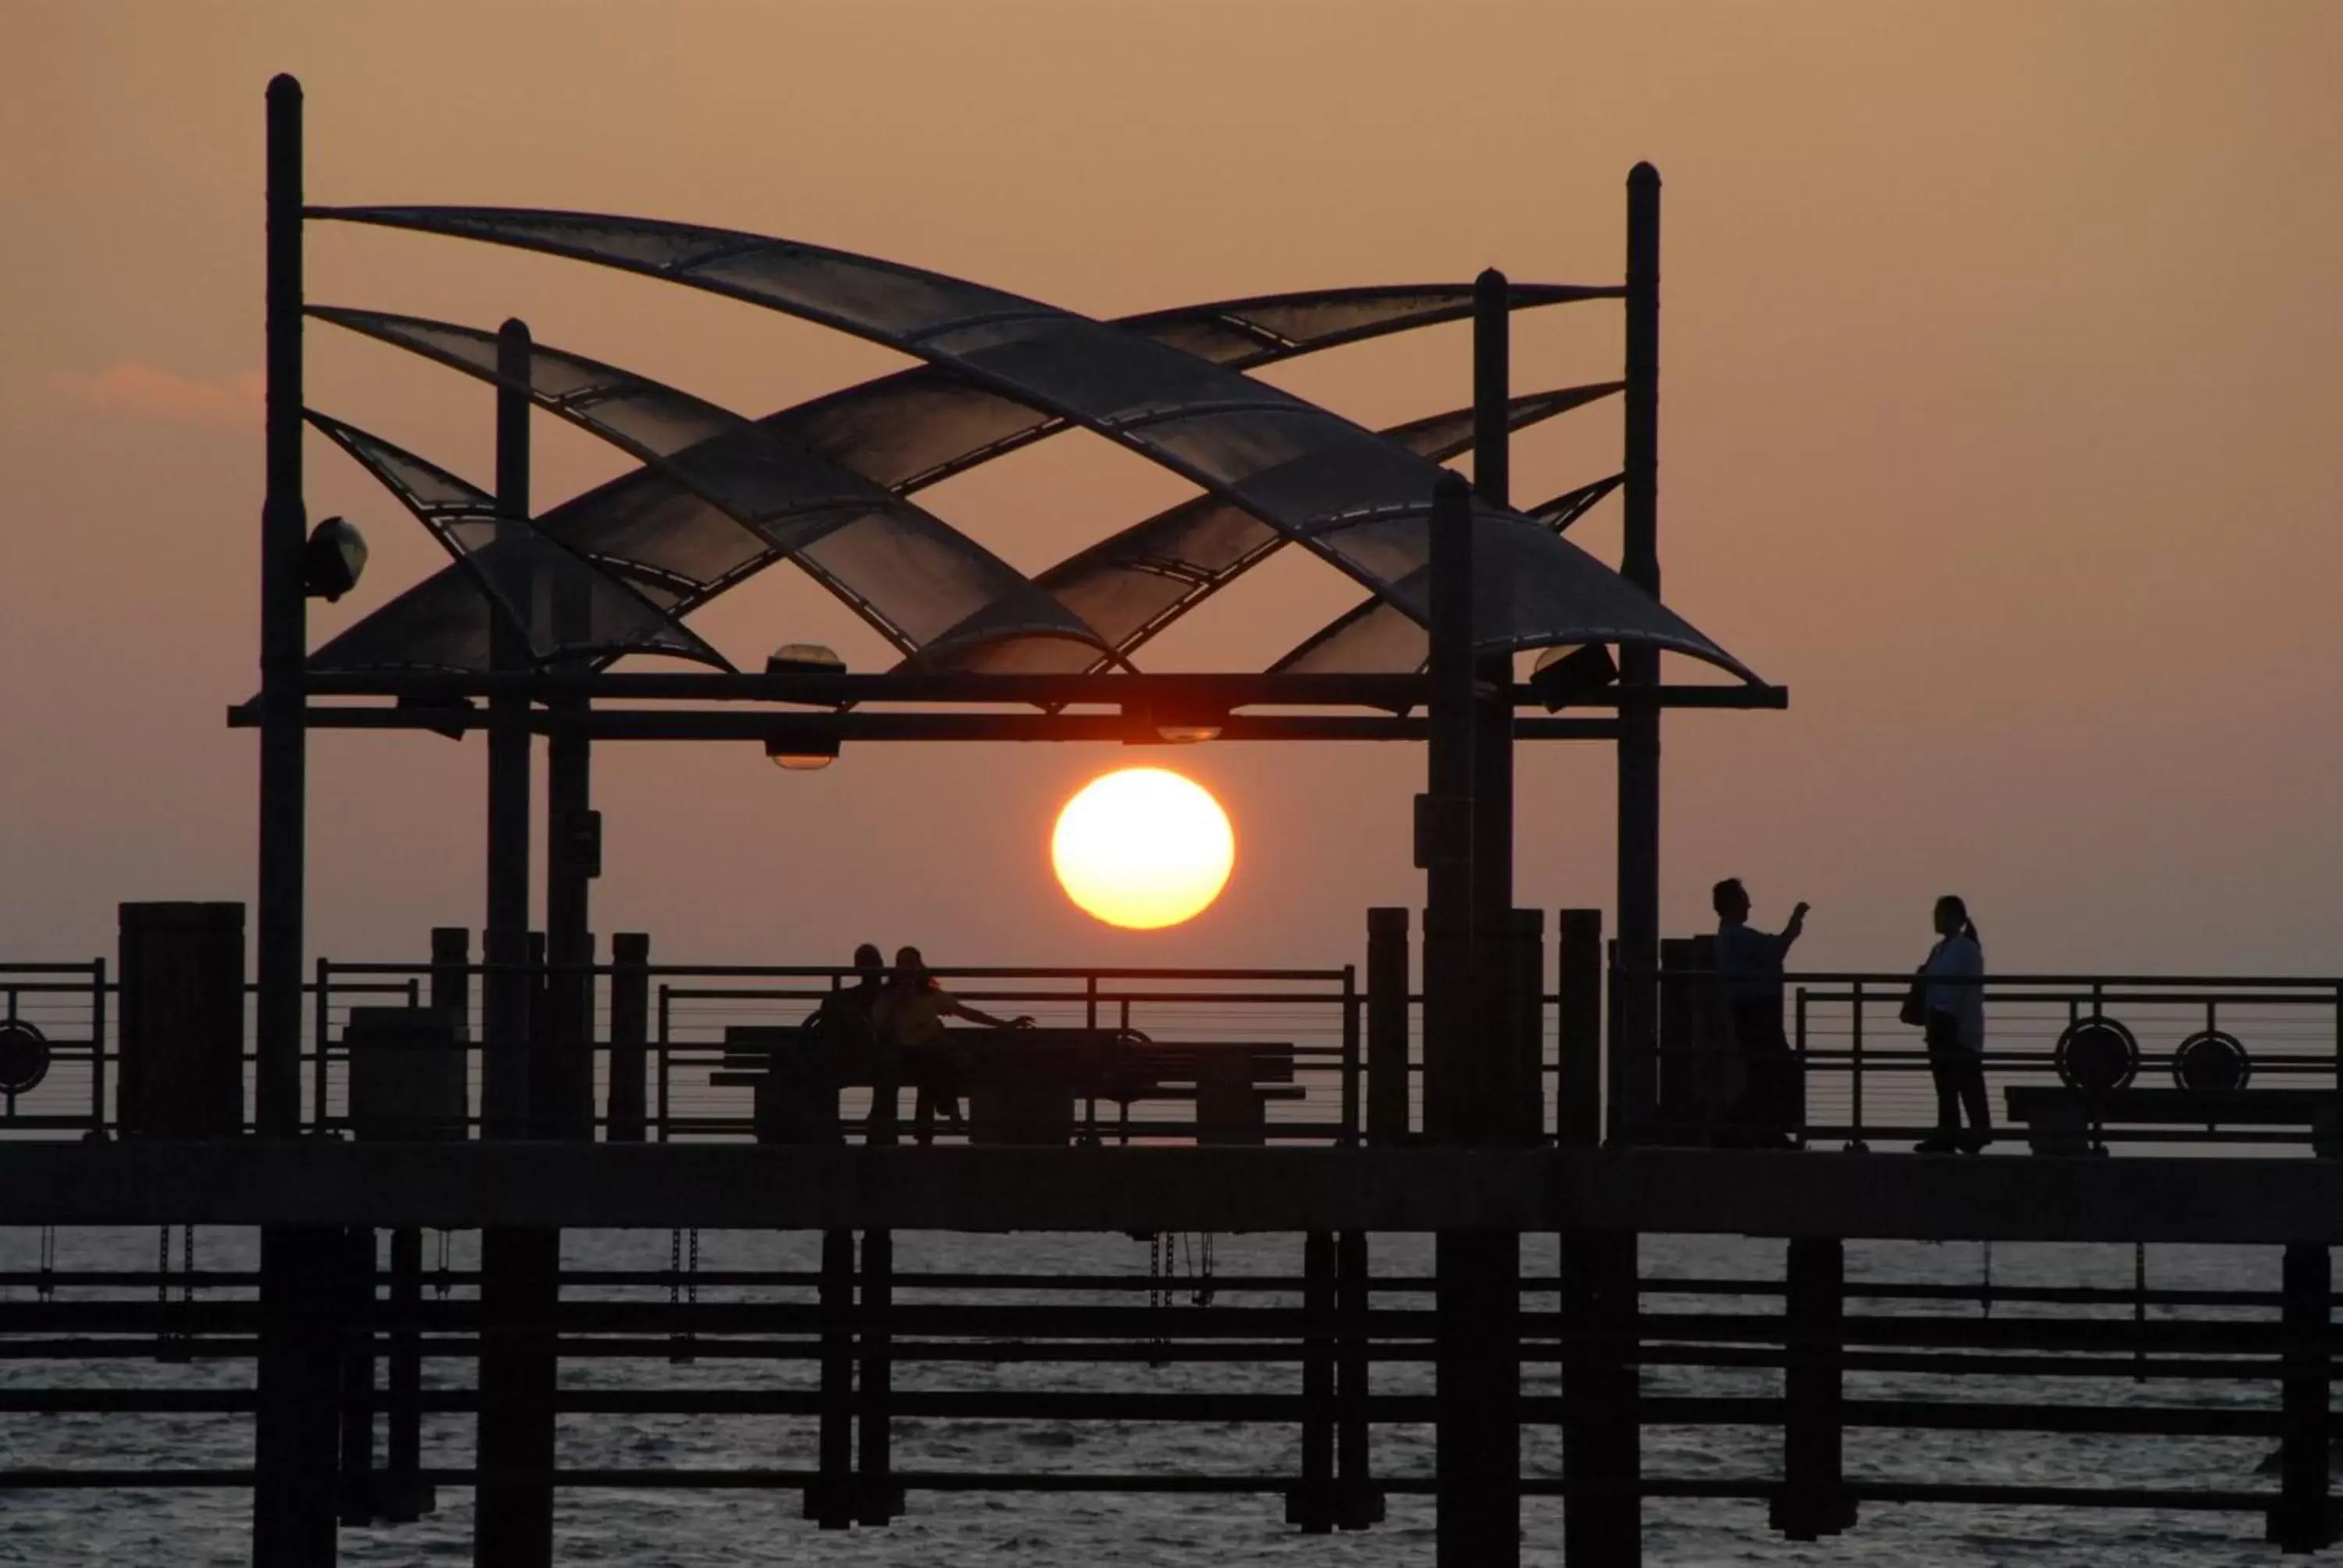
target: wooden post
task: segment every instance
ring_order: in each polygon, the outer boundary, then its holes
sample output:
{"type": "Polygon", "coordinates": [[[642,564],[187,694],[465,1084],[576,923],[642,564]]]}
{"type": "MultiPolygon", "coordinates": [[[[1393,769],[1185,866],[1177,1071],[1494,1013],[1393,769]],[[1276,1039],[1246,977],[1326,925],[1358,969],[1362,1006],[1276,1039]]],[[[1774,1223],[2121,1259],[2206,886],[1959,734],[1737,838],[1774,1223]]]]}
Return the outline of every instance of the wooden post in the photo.
{"type": "Polygon", "coordinates": [[[1312,1534],[1329,1533],[1335,1526],[1335,1341],[1330,1333],[1336,1312],[1336,1271],[1335,1238],[1332,1233],[1312,1231],[1304,1236],[1302,1264],[1305,1322],[1302,1364],[1303,1412],[1300,1437],[1301,1473],[1299,1483],[1286,1497],[1285,1521],[1312,1534]]]}
{"type": "Polygon", "coordinates": [[[559,1231],[546,1227],[485,1230],[481,1239],[479,1407],[477,1450],[481,1478],[476,1488],[474,1538],[475,1568],[548,1568],[552,1561],[554,1432],[553,1399],[558,1371],[549,1325],[558,1300],[559,1231]]]}
{"type": "Polygon", "coordinates": [[[1504,1141],[1522,1147],[1537,1147],[1545,1137],[1545,1119],[1543,1007],[1544,923],[1542,910],[1518,909],[1510,910],[1505,950],[1511,969],[1505,990],[1513,1016],[1508,1032],[1514,1042],[1514,1060],[1504,1080],[1505,1109],[1504,1141]]]}
{"type": "Polygon", "coordinates": [[[1784,1460],[1784,1486],[1770,1503],[1770,1523],[1791,1540],[1807,1542],[1843,1533],[1855,1523],[1857,1506],[1845,1491],[1843,1473],[1844,1243],[1835,1238],[1796,1238],[1787,1242],[1784,1460]]]}
{"type": "Polygon", "coordinates": [[[857,1522],[865,1525],[886,1525],[902,1511],[902,1490],[893,1480],[891,1466],[891,1301],[893,1252],[891,1232],[872,1230],[864,1236],[862,1264],[862,1302],[857,1522]]]}
{"type": "Polygon", "coordinates": [[[1603,944],[1601,910],[1567,909],[1557,913],[1557,989],[1559,996],[1554,1126],[1557,1145],[1564,1148],[1599,1147],[1603,1127],[1603,944]]]}
{"type": "Polygon", "coordinates": [[[118,908],[117,1133],[126,1138],[200,1139],[237,1137],[243,1129],[244,905],[231,902],[122,903],[118,908]]]}
{"type": "Polygon", "coordinates": [[[376,1499],[375,1516],[386,1523],[408,1523],[435,1509],[434,1489],[421,1480],[421,1371],[420,1335],[413,1325],[420,1311],[422,1296],[422,1234],[417,1228],[398,1228],[390,1231],[388,1308],[396,1325],[390,1331],[386,1372],[386,1460],[376,1499]]]}
{"type": "Polygon", "coordinates": [[[2281,1293],[2282,1354],[2280,1496],[2268,1516],[2266,1538],[2288,1553],[2318,1552],[2337,1539],[2335,1510],[2328,1495],[2329,1362],[2332,1313],[2329,1254],[2325,1245],[2290,1242],[2284,1249],[2281,1293]]]}
{"type": "Polygon", "coordinates": [[[255,1447],[253,1568],[329,1568],[337,1557],[336,1535],[340,1388],[343,1366],[337,1333],[346,1267],[346,1239],[340,1230],[315,1227],[266,1227],[261,1231],[260,1329],[255,1447]]]}
{"type": "Polygon", "coordinates": [[[855,1237],[850,1231],[831,1231],[823,1235],[820,1291],[822,1328],[817,1479],[804,1495],[803,1513],[824,1531],[850,1528],[855,1522],[852,1429],[853,1416],[853,1315],[855,1237]]]}
{"type": "Polygon", "coordinates": [[[1358,1530],[1383,1521],[1385,1513],[1383,1491],[1373,1481],[1367,1402],[1370,1396],[1371,1363],[1367,1336],[1370,1304],[1369,1241],[1365,1232],[1344,1232],[1338,1241],[1339,1310],[1342,1332],[1339,1353],[1336,1454],[1338,1478],[1334,1523],[1343,1530],[1358,1530]]]}
{"type": "Polygon", "coordinates": [[[1632,1233],[1581,1231],[1561,1238],[1564,1398],[1564,1562],[1583,1567],[1640,1563],[1640,1448],[1638,1371],[1631,1356],[1639,1311],[1635,1236],[1632,1233]]]}
{"type": "Polygon", "coordinates": [[[376,1405],[376,1366],[372,1350],[376,1275],[374,1231],[367,1227],[344,1231],[342,1322],[347,1334],[342,1349],[340,1418],[340,1463],[337,1517],[343,1526],[365,1526],[376,1517],[377,1475],[374,1463],[374,1422],[376,1405]]]}
{"type": "Polygon", "coordinates": [[[1407,1141],[1410,1131],[1409,913],[1405,908],[1379,907],[1368,910],[1366,1091],[1367,1141],[1371,1147],[1393,1147],[1407,1141]]]}
{"type": "Polygon", "coordinates": [[[610,1141],[643,1141],[647,1124],[646,1088],[647,1048],[649,1032],[649,935],[621,931],[612,938],[613,973],[610,983],[610,1041],[605,1137],[610,1141]]]}

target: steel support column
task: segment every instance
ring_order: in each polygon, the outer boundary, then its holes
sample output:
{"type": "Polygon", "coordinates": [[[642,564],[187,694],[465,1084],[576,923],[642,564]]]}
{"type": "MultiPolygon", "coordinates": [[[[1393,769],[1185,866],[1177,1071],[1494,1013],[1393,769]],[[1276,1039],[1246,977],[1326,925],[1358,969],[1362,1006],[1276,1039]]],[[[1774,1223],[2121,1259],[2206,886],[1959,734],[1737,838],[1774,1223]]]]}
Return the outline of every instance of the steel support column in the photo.
{"type": "MultiPolygon", "coordinates": [[[[476,1568],[546,1568],[552,1562],[555,1352],[549,1324],[558,1299],[559,1231],[532,1228],[485,1231],[481,1238],[481,1342],[474,1554],[476,1568]]],[[[488,1137],[526,1137],[530,1129],[531,1040],[542,1020],[533,1017],[529,960],[531,715],[525,693],[499,693],[489,698],[487,973],[484,989],[483,1117],[488,1137]]],[[[530,336],[525,324],[513,318],[499,330],[496,467],[500,529],[526,529],[530,521],[530,336]]],[[[491,663],[498,672],[528,670],[533,664],[527,628],[491,611],[491,663]]],[[[518,607],[527,614],[530,592],[525,585],[518,607]]]]}
{"type": "MultiPolygon", "coordinates": [[[[1628,644],[1620,649],[1622,702],[1617,761],[1617,958],[1623,978],[1615,990],[1612,1102],[1624,1124],[1612,1128],[1614,1141],[1630,1141],[1656,1111],[1656,998],[1652,976],[1658,963],[1660,850],[1660,733],[1658,708],[1634,699],[1660,685],[1659,653],[1648,645],[1628,644]]],[[[1660,176],[1651,164],[1640,163],[1629,176],[1625,326],[1623,577],[1658,599],[1662,589],[1656,536],[1660,176]]]]}
{"type": "MultiPolygon", "coordinates": [[[[484,985],[483,1117],[488,1136],[524,1137],[528,1130],[529,978],[525,972],[530,900],[531,764],[530,703],[523,692],[500,692],[488,699],[487,923],[483,944],[488,970],[484,985]]],[[[525,323],[508,319],[500,331],[496,435],[497,490],[501,529],[525,529],[530,518],[529,378],[530,338],[525,323]]],[[[526,672],[532,665],[528,631],[491,608],[491,663],[499,673],[526,672]]]]}
{"type": "MultiPolygon", "coordinates": [[[[306,594],[303,568],[307,529],[303,487],[303,92],[297,78],[278,75],[267,86],[265,236],[266,487],[260,536],[261,704],[256,921],[256,1122],[262,1136],[291,1138],[301,1132],[302,990],[306,837],[306,594]]],[[[261,1340],[257,1372],[252,1561],[256,1568],[311,1568],[336,1561],[337,1398],[341,1371],[334,1334],[343,1237],[335,1230],[272,1228],[261,1237],[261,1340]]]]}

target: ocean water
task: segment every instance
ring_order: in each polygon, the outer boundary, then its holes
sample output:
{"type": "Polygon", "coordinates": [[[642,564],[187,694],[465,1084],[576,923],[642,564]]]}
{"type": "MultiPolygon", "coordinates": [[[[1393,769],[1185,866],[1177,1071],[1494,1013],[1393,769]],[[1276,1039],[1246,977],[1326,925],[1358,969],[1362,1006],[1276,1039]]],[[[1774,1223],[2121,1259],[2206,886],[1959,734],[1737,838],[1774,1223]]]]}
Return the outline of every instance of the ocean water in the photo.
{"type": "MultiPolygon", "coordinates": [[[[1432,1500],[1394,1495],[1387,1523],[1363,1533],[1306,1537],[1284,1524],[1278,1497],[912,1493],[907,1516],[886,1529],[823,1533],[800,1518],[797,1492],[565,1491],[556,1503],[559,1561],[638,1564],[1030,1564],[1036,1568],[1259,1563],[1394,1566],[1432,1561],[1432,1500]]],[[[2190,1564],[2270,1561],[2258,1514],[1865,1504],[1855,1530],[1831,1542],[1795,1544],[1768,1531],[1763,1503],[1648,1501],[1644,1509],[1646,1561],[1656,1563],[2190,1564]]],[[[2237,1490],[2274,1485],[2255,1473],[2268,1441],[1852,1430],[1845,1442],[1850,1479],[2237,1490]]],[[[900,1420],[894,1430],[899,1467],[1206,1473],[1292,1471],[1298,1446],[1291,1427],[900,1420]]],[[[0,1493],[0,1563],[237,1564],[248,1560],[249,1493],[238,1490],[0,1493]]],[[[250,1462],[247,1417],[0,1415],[0,1465],[233,1466],[250,1462]]],[[[813,1423],[792,1418],[563,1416],[558,1442],[563,1466],[811,1466],[813,1423]]],[[[2107,1377],[2024,1380],[1849,1373],[1848,1396],[2276,1408],[2271,1383],[2133,1382],[2128,1362],[2114,1359],[2107,1377]]],[[[959,1364],[899,1365],[897,1388],[1292,1392],[1297,1366],[959,1364]]],[[[903,1235],[897,1237],[897,1270],[1145,1274],[1148,1248],[1121,1237],[903,1235]]],[[[1779,1433],[1762,1428],[1645,1428],[1642,1463],[1650,1476],[1745,1477],[1778,1475],[1779,1433]]],[[[809,1363],[661,1359],[565,1362],[567,1386],[778,1386],[810,1380],[809,1363]]],[[[470,1495],[443,1487],[437,1512],[417,1523],[343,1530],[343,1561],[381,1564],[469,1561],[470,1495]]],[[[249,1362],[160,1363],[144,1357],[95,1364],[0,1362],[6,1383],[244,1386],[249,1362]]],[[[1995,1283],[2131,1285],[2135,1256],[2127,1246],[2002,1245],[1992,1250],[1995,1283]]],[[[1728,1238],[1646,1238],[1644,1274],[1779,1280],[1782,1244],[1728,1238]]],[[[1850,1243],[1849,1281],[1977,1281],[1987,1261],[1976,1243],[1850,1243]]],[[[2167,1247],[2147,1254],[2151,1285],[2276,1289],[2275,1249],[2167,1247]]],[[[812,1268],[813,1236],[709,1231],[700,1237],[703,1269],[812,1268]]],[[[573,1268],[659,1268],[669,1261],[667,1232],[571,1232],[564,1259],[573,1268]]],[[[154,1231],[60,1231],[60,1269],[153,1266],[154,1231]]],[[[1778,1393],[1777,1372],[1651,1368],[1644,1385],[1653,1394],[1778,1393]]],[[[1298,1238],[1221,1236],[1214,1246],[1222,1276],[1298,1273],[1298,1238]]],[[[1430,1429],[1377,1425],[1373,1457],[1379,1476],[1430,1473],[1430,1429]]],[[[1523,1560],[1560,1564],[1563,1503],[1533,1497],[1523,1509],[1523,1560]]],[[[226,1228],[197,1231],[198,1268],[252,1268],[257,1236],[226,1228]]],[[[468,1463],[471,1417],[427,1417],[425,1464],[468,1463]]],[[[1377,1273],[1426,1272],[1426,1238],[1377,1237],[1377,1273]]],[[[1779,1297],[1647,1297],[1651,1310],[1778,1311],[1779,1297]]],[[[1523,1431],[1525,1473],[1559,1474],[1559,1434],[1541,1426],[1523,1431]]],[[[0,1267],[35,1267],[38,1232],[0,1230],[0,1267]]],[[[1430,1392],[1428,1366],[1378,1366],[1377,1392],[1430,1392]]],[[[1871,1302],[1862,1309],[1975,1316],[1973,1303],[1871,1302]]],[[[1553,1238],[1527,1237],[1524,1270],[1552,1272],[1553,1238]]],[[[2130,1310],[2000,1304],[1996,1316],[2094,1311],[2127,1318],[2130,1310]]],[[[1130,1303],[1132,1293],[1051,1294],[1049,1300],[1130,1303]]],[[[468,1367],[426,1366],[433,1382],[468,1382],[468,1367]]],[[[1554,1392],[1552,1367],[1525,1369],[1530,1392],[1554,1392]]],[[[452,1261],[469,1264],[471,1236],[457,1236],[452,1261]]],[[[1222,1290],[1224,1304],[1282,1300],[1222,1290]]],[[[703,1300],[746,1294],[708,1286],[703,1300]]]]}

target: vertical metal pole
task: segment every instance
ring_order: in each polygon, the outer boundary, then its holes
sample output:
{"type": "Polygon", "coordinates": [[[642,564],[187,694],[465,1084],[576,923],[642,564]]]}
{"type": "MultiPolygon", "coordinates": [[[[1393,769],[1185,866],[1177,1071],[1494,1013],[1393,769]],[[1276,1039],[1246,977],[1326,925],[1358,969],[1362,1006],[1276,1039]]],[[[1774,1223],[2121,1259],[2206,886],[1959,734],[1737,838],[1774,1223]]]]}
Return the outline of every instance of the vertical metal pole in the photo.
{"type": "MultiPolygon", "coordinates": [[[[555,1091],[543,1119],[556,1136],[591,1141],[593,1134],[593,976],[584,969],[594,960],[590,927],[590,882],[598,852],[595,819],[591,813],[591,745],[585,728],[591,703],[581,696],[566,696],[548,703],[546,806],[546,927],[548,937],[549,1016],[544,1036],[553,1060],[545,1077],[555,1091]]],[[[582,581],[566,580],[554,586],[551,608],[556,647],[581,646],[591,635],[582,581]]],[[[558,668],[572,675],[588,672],[588,660],[565,660],[558,668]]]]}
{"type": "Polygon", "coordinates": [[[1443,473],[1435,492],[1432,519],[1429,789],[1419,805],[1417,860],[1426,872],[1424,970],[1424,1131],[1432,1142],[1457,1142],[1466,1131],[1465,1107],[1473,1052],[1474,986],[1473,814],[1474,746],[1473,629],[1473,573],[1471,493],[1460,477],[1443,473]]]}
{"type": "Polygon", "coordinates": [[[307,528],[303,485],[303,94],[297,78],[282,74],[268,84],[266,221],[266,492],[261,533],[261,747],[257,884],[256,1122],[262,1136],[296,1137],[301,1122],[300,1051],[306,831],[306,600],[303,567],[307,528]]]}
{"type": "MultiPolygon", "coordinates": [[[[1622,1079],[1614,1099],[1627,1125],[1614,1129],[1614,1140],[1631,1141],[1656,1109],[1654,973],[1658,963],[1660,848],[1660,738],[1658,709],[1634,699],[1659,682],[1659,652],[1647,645],[1624,645],[1620,654],[1623,702],[1617,757],[1617,940],[1622,982],[1618,988],[1614,1072],[1622,1079]]],[[[1629,176],[1625,328],[1623,577],[1657,599],[1662,589],[1656,545],[1656,437],[1658,387],[1660,176],[1649,163],[1639,163],[1629,176]]]]}
{"type": "MultiPolygon", "coordinates": [[[[1473,895],[1483,930],[1501,930],[1513,908],[1513,786],[1511,685],[1513,661],[1511,653],[1481,654],[1475,659],[1475,681],[1501,695],[1477,704],[1473,777],[1473,895]]],[[[1509,285],[1503,273],[1491,267],[1476,278],[1473,346],[1474,491],[1483,501],[1494,508],[1510,507],[1509,398],[1510,395],[1509,285]]]]}
{"type": "MultiPolygon", "coordinates": [[[[1478,652],[1476,636],[1473,832],[1473,882],[1480,1023],[1473,1081],[1486,1114],[1503,1126],[1505,1141],[1513,1141],[1534,1120],[1522,1102],[1537,1089],[1534,1079],[1523,1082],[1521,1060],[1534,1047],[1517,1034],[1525,1016],[1515,952],[1513,897],[1514,802],[1511,652],[1478,652]]],[[[1473,365],[1475,494],[1488,507],[1509,507],[1510,287],[1504,273],[1490,267],[1476,278],[1473,365]]],[[[1500,564],[1488,559],[1475,563],[1483,576],[1500,564]]]]}
{"type": "MultiPolygon", "coordinates": [[[[1512,1010],[1493,1003],[1477,954],[1484,948],[1498,976],[1511,969],[1499,925],[1490,924],[1488,943],[1476,942],[1475,854],[1475,581],[1472,494],[1457,476],[1444,474],[1436,491],[1432,525],[1430,767],[1418,858],[1427,871],[1425,1007],[1427,1047],[1426,1130],[1435,1141],[1484,1145],[1498,1141],[1505,1112],[1499,1091],[1514,1058],[1512,1010]]],[[[1436,1244],[1436,1561],[1443,1568],[1508,1568],[1519,1559],[1518,1352],[1518,1237],[1504,1232],[1459,1231],[1440,1233],[1436,1244]]]]}
{"type": "MultiPolygon", "coordinates": [[[[279,75],[267,86],[266,228],[266,488],[261,529],[261,734],[257,884],[256,1124],[263,1137],[297,1137],[301,1121],[300,1066],[306,828],[306,599],[302,568],[307,530],[302,467],[303,95],[297,79],[279,75]]],[[[342,1235],[330,1229],[270,1227],[261,1236],[261,1328],[255,1445],[253,1561],[256,1568],[312,1568],[336,1559],[337,1402],[341,1370],[333,1335],[342,1235]]]]}
{"type": "Polygon", "coordinates": [[[645,1138],[647,1046],[649,1036],[649,934],[620,932],[612,937],[613,974],[610,984],[610,1040],[606,1136],[609,1141],[642,1141],[645,1138]]]}
{"type": "Polygon", "coordinates": [[[1406,1141],[1410,1129],[1409,1081],[1409,912],[1403,908],[1380,907],[1368,910],[1368,934],[1366,1018],[1366,1125],[1368,1144],[1374,1147],[1392,1148],[1406,1141]]]}
{"type": "MultiPolygon", "coordinates": [[[[521,692],[499,692],[489,699],[488,807],[488,918],[485,940],[484,1117],[488,1136],[524,1137],[528,1127],[529,977],[524,972],[529,917],[531,750],[529,699],[521,692]]],[[[525,323],[508,319],[500,330],[497,404],[497,490],[502,528],[527,528],[530,513],[529,377],[530,337],[525,323]]],[[[500,613],[491,612],[491,664],[498,673],[526,673],[532,666],[528,631],[500,613]]],[[[529,586],[523,584],[520,608],[527,614],[529,586]]]]}
{"type": "MultiPolygon", "coordinates": [[[[557,1370],[548,1324],[558,1298],[559,1231],[535,1228],[484,1231],[481,1240],[481,1348],[477,1451],[482,1479],[476,1489],[474,1560],[478,1568],[547,1568],[552,1558],[553,1394],[557,1370]]],[[[487,957],[484,1114],[488,1137],[524,1138],[529,1131],[533,976],[529,972],[530,702],[524,693],[500,693],[489,699],[487,957]]],[[[502,528],[526,528],[530,515],[529,397],[530,338],[525,323],[508,319],[500,330],[497,404],[497,491],[502,528]]],[[[491,613],[491,665],[500,672],[526,672],[532,665],[527,628],[491,613]]],[[[519,608],[528,614],[531,587],[524,584],[519,608]]]]}

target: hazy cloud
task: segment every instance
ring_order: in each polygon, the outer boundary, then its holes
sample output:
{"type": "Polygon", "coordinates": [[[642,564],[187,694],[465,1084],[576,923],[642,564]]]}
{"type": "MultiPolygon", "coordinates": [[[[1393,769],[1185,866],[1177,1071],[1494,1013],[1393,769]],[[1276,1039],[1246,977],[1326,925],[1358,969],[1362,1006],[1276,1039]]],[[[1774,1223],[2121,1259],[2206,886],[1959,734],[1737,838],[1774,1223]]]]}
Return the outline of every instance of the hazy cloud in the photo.
{"type": "Polygon", "coordinates": [[[241,429],[258,426],[264,408],[264,377],[256,371],[216,380],[194,378],[137,362],[123,361],[92,375],[60,373],[54,378],[58,388],[68,399],[82,407],[101,412],[222,429],[241,429]]]}

